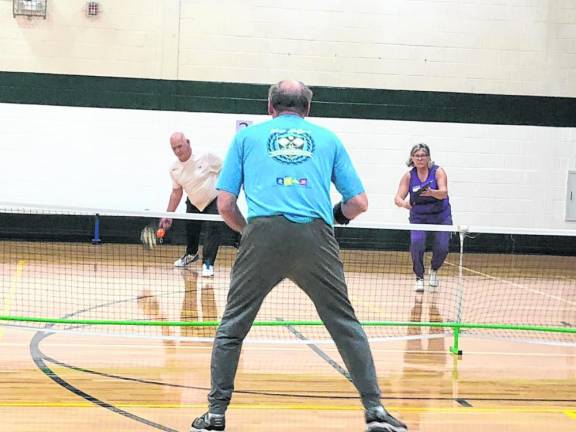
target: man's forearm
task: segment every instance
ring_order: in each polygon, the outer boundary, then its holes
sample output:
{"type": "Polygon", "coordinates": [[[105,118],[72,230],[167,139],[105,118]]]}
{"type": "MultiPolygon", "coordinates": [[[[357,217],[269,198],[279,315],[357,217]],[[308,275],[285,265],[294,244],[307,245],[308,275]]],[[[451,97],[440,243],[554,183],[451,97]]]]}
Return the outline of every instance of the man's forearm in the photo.
{"type": "Polygon", "coordinates": [[[242,233],[246,225],[246,221],[239,208],[236,201],[237,197],[229,192],[221,191],[219,194],[217,203],[219,213],[227,225],[233,230],[242,233]]]}
{"type": "Polygon", "coordinates": [[[184,191],[180,190],[173,190],[170,196],[169,201],[166,212],[174,212],[177,208],[181,201],[182,196],[184,191]]]}
{"type": "Polygon", "coordinates": [[[342,211],[345,217],[351,220],[355,218],[362,213],[368,210],[368,201],[365,192],[358,195],[343,203],[342,204],[342,211]]]}
{"type": "Polygon", "coordinates": [[[242,233],[247,223],[244,217],[237,206],[233,206],[232,208],[223,209],[220,214],[225,222],[232,230],[242,233]]]}

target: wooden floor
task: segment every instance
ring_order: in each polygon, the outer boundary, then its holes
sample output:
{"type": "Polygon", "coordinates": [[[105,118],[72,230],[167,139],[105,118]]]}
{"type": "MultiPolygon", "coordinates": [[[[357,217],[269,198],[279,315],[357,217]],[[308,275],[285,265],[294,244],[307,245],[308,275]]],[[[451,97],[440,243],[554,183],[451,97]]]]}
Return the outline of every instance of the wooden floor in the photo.
{"type": "MultiPolygon", "coordinates": [[[[205,410],[209,379],[210,345],[197,342],[181,342],[56,334],[44,335],[30,331],[4,328],[0,341],[0,431],[28,431],[187,431],[192,418],[205,410]]],[[[385,406],[409,425],[410,431],[546,431],[576,431],[576,348],[547,346],[468,338],[461,340],[465,355],[459,360],[447,353],[449,341],[442,339],[395,341],[372,344],[385,406]]],[[[243,351],[236,384],[237,392],[227,416],[228,431],[363,431],[362,411],[354,389],[342,373],[330,364],[331,359],[341,365],[340,357],[332,346],[269,345],[249,344],[243,351]]]]}
{"type": "MultiPolygon", "coordinates": [[[[106,335],[79,334],[73,327],[71,332],[43,332],[0,326],[0,431],[86,432],[91,431],[188,431],[191,420],[206,410],[211,344],[192,339],[213,336],[212,328],[164,328],[120,338],[114,328],[106,335]]],[[[525,343],[510,332],[485,333],[493,339],[465,336],[459,343],[465,354],[460,359],[449,354],[451,339],[443,337],[443,329],[411,327],[376,334],[390,339],[372,344],[384,405],[408,424],[410,432],[576,431],[576,347],[525,343]]],[[[171,264],[177,252],[164,247],[157,256],[143,254],[140,249],[112,245],[105,247],[59,245],[41,246],[16,243],[5,249],[0,267],[3,288],[0,305],[3,314],[84,318],[178,320],[186,321],[213,320],[221,316],[227,292],[229,268],[222,264],[214,281],[202,281],[194,271],[175,272],[171,264]]],[[[239,367],[234,398],[227,416],[228,432],[363,431],[363,413],[357,394],[347,378],[337,350],[331,345],[258,344],[245,344],[239,367]]],[[[573,256],[544,266],[542,261],[528,262],[514,276],[502,271],[510,266],[498,256],[488,268],[466,267],[463,277],[465,304],[483,313],[470,319],[513,322],[529,315],[548,325],[573,326],[576,321],[576,267],[573,256]],[[541,268],[550,269],[550,275],[531,275],[541,268]]],[[[449,260],[443,268],[441,289],[435,294],[415,295],[408,254],[366,253],[345,255],[351,297],[358,314],[368,321],[376,319],[449,322],[459,287],[456,266],[449,260]],[[364,264],[389,255],[391,265],[364,264]]],[[[289,301],[293,314],[279,316],[295,319],[310,319],[314,310],[301,293],[289,301]]],[[[278,317],[287,302],[279,291],[270,295],[266,318],[278,317]]],[[[281,328],[272,336],[295,340],[294,335],[281,328]]],[[[220,263],[232,262],[227,250],[219,257],[220,263]]],[[[565,340],[552,336],[539,338],[540,342],[565,340]]],[[[314,330],[308,340],[321,334],[314,330]]]]}

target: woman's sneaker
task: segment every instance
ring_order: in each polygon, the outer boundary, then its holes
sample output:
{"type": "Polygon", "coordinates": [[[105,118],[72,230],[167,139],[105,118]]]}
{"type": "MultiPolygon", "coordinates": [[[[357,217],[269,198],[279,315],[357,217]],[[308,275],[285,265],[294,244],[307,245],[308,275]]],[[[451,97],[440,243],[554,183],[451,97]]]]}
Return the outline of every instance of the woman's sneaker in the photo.
{"type": "Polygon", "coordinates": [[[430,271],[429,286],[434,289],[438,287],[439,286],[439,282],[437,274],[437,271],[433,270],[430,271]]]}
{"type": "Polygon", "coordinates": [[[407,432],[408,430],[407,426],[402,422],[394,417],[381,406],[367,410],[365,411],[366,426],[366,432],[407,432]]]}
{"type": "Polygon", "coordinates": [[[199,417],[194,420],[191,426],[190,432],[198,432],[221,431],[225,431],[225,419],[224,415],[212,414],[208,412],[199,417]]]}
{"type": "Polygon", "coordinates": [[[423,293],[424,291],[424,280],[422,279],[416,279],[416,282],[414,290],[417,293],[423,293]]]}

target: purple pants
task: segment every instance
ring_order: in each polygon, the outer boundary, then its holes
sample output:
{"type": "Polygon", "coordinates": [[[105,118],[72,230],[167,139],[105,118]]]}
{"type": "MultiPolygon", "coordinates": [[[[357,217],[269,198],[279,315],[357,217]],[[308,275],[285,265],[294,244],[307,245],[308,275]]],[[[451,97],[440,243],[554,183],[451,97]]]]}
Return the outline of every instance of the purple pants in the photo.
{"type": "MultiPolygon", "coordinates": [[[[418,279],[424,279],[424,256],[426,245],[426,240],[428,232],[424,231],[411,231],[411,244],[410,248],[413,265],[413,271],[418,279]]],[[[448,254],[449,248],[450,232],[443,232],[435,231],[430,234],[434,236],[432,248],[432,257],[431,266],[432,270],[437,271],[443,264],[448,254]]],[[[452,220],[451,215],[440,214],[438,215],[410,215],[410,223],[421,224],[452,225],[452,220]]]]}

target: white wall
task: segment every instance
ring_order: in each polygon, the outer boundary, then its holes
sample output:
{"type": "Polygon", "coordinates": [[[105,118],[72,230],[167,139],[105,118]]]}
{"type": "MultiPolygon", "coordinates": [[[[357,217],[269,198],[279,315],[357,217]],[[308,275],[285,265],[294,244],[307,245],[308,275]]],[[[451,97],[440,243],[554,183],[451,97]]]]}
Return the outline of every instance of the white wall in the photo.
{"type": "MultiPolygon", "coordinates": [[[[576,1],[572,0],[293,0],[121,0],[100,0],[102,16],[87,19],[84,2],[73,0],[50,0],[47,20],[12,17],[12,0],[0,0],[0,70],[31,72],[210,81],[268,83],[285,78],[301,79],[311,85],[576,97],[576,1]]],[[[165,209],[170,184],[166,171],[171,159],[167,138],[172,131],[182,129],[190,135],[194,144],[222,155],[234,132],[235,120],[246,116],[233,115],[0,105],[1,201],[16,201],[40,204],[159,210],[165,209]]],[[[380,222],[406,222],[407,213],[391,204],[410,145],[423,140],[432,146],[434,158],[447,169],[456,222],[464,224],[562,228],[574,226],[563,221],[567,170],[576,168],[576,134],[573,129],[331,119],[317,120],[336,130],[347,144],[366,183],[371,199],[371,210],[364,220],[380,222]]]]}
{"type": "Polygon", "coordinates": [[[96,18],[86,18],[84,11],[86,2],[74,0],[48,1],[48,19],[12,18],[12,0],[0,0],[0,70],[209,81],[269,83],[286,78],[300,79],[309,85],[576,97],[576,0],[328,0],[217,0],[100,0],[102,15],[96,18]]]}
{"type": "MultiPolygon", "coordinates": [[[[194,149],[224,155],[235,131],[236,119],[263,121],[266,116],[80,108],[0,104],[0,123],[2,127],[0,138],[0,182],[3,186],[0,201],[32,204],[131,210],[164,211],[171,188],[168,170],[173,157],[167,140],[173,131],[182,130],[190,137],[194,149]]],[[[344,141],[365,184],[370,198],[370,211],[361,218],[365,222],[407,222],[407,211],[394,207],[393,200],[411,145],[424,141],[431,146],[433,157],[447,171],[455,224],[539,228],[575,228],[575,223],[564,222],[567,171],[576,168],[576,134],[574,129],[368,120],[312,118],[317,122],[334,130],[344,141]]]]}
{"type": "Polygon", "coordinates": [[[102,15],[95,18],[87,18],[85,9],[87,1],[69,0],[49,0],[47,19],[19,17],[14,19],[12,15],[12,0],[0,0],[0,70],[53,73],[171,79],[176,77],[178,53],[179,0],[144,0],[100,1],[102,15]]]}

